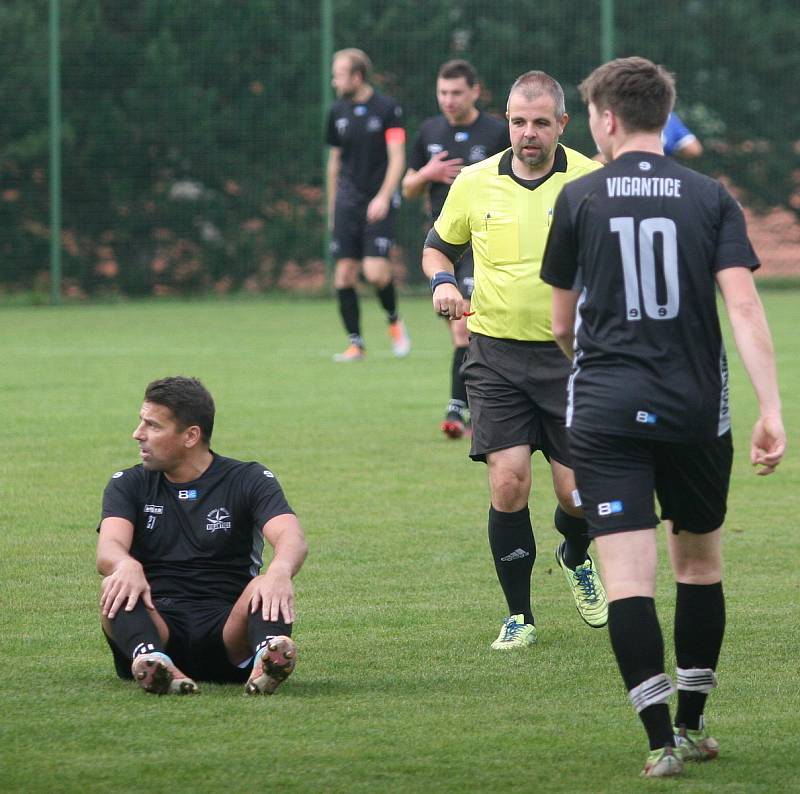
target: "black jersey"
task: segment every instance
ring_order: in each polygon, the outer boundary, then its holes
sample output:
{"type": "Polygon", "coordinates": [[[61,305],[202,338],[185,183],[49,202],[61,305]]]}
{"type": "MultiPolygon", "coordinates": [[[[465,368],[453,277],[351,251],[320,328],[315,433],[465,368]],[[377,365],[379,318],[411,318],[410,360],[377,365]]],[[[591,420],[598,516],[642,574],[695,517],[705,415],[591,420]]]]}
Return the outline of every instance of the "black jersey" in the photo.
{"type": "MultiPolygon", "coordinates": [[[[408,164],[411,169],[418,171],[425,166],[431,157],[443,151],[448,151],[447,159],[461,158],[465,166],[474,164],[510,147],[508,127],[506,122],[482,112],[472,124],[452,126],[442,114],[423,120],[412,149],[408,164]]],[[[435,220],[439,215],[451,185],[433,181],[429,187],[432,219],[435,220]]]]}
{"type": "Polygon", "coordinates": [[[580,290],[577,309],[576,352],[568,400],[568,425],[585,430],[666,440],[694,440],[721,435],[730,427],[727,382],[727,367],[716,304],[715,272],[737,265],[757,269],[758,262],[748,239],[742,209],[722,185],[663,156],[631,151],[604,168],[566,185],[557,200],[540,278],[555,287],[580,290]]]}
{"type": "Polygon", "coordinates": [[[337,182],[337,194],[353,202],[368,202],[377,194],[384,180],[388,163],[386,131],[390,129],[403,129],[403,113],[398,103],[389,96],[374,92],[365,103],[355,103],[346,99],[338,99],[329,110],[326,141],[328,145],[341,148],[341,164],[337,182]]]}
{"type": "Polygon", "coordinates": [[[198,480],[186,483],[172,483],[161,472],[146,470],[142,464],[114,473],[103,494],[102,518],[121,517],[133,523],[134,531],[131,555],[142,564],[154,597],[224,600],[233,603],[261,568],[264,539],[261,531],[266,522],[279,515],[293,513],[274,474],[260,463],[239,461],[215,455],[211,464],[198,480]]]}

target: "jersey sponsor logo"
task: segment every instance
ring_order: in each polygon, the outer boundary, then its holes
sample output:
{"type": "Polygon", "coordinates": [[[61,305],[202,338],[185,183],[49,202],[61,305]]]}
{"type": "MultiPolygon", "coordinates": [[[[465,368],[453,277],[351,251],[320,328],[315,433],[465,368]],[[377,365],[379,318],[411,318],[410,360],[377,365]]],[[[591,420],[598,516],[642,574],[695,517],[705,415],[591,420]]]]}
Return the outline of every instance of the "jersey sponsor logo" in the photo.
{"type": "Polygon", "coordinates": [[[177,495],[179,500],[196,500],[198,497],[198,493],[196,489],[188,489],[184,490],[178,490],[177,495]]]}
{"type": "Polygon", "coordinates": [[[144,513],[148,514],[152,514],[161,515],[164,511],[164,507],[161,505],[149,504],[145,504],[143,510],[144,513]]]}
{"type": "Polygon", "coordinates": [[[606,177],[608,196],[612,198],[633,196],[648,197],[681,197],[681,180],[668,177],[635,177],[625,176],[621,177],[606,177]]]}
{"type": "Polygon", "coordinates": [[[428,144],[427,149],[429,156],[435,155],[443,151],[445,147],[440,144],[436,143],[431,143],[433,144],[428,144]]]}
{"type": "Polygon", "coordinates": [[[350,121],[346,118],[338,118],[335,122],[337,132],[340,136],[344,135],[347,129],[350,121]]]}
{"type": "Polygon", "coordinates": [[[614,501],[599,503],[597,506],[597,515],[603,517],[623,513],[623,504],[621,500],[612,500],[614,501]]]}
{"type": "Polygon", "coordinates": [[[481,145],[475,145],[470,148],[469,158],[468,158],[470,162],[479,162],[487,158],[487,151],[485,146],[481,145]]]}
{"type": "Polygon", "coordinates": [[[650,413],[646,411],[641,410],[636,412],[636,422],[643,424],[654,425],[657,423],[658,419],[657,415],[650,413]]]}
{"type": "Polygon", "coordinates": [[[367,121],[366,128],[368,132],[375,132],[383,130],[383,124],[381,119],[377,116],[371,116],[367,121]]]}
{"type": "Polygon", "coordinates": [[[364,116],[368,112],[366,106],[362,105],[358,105],[353,108],[353,114],[358,117],[364,116]]]}
{"type": "Polygon", "coordinates": [[[267,469],[266,468],[263,472],[264,476],[268,477],[269,478],[275,478],[275,477],[274,473],[267,469]]]}
{"type": "Polygon", "coordinates": [[[468,140],[470,136],[468,131],[459,131],[454,133],[454,141],[460,143],[468,140]]]}
{"type": "Polygon", "coordinates": [[[501,561],[508,562],[524,558],[530,556],[529,552],[526,551],[520,548],[518,548],[506,556],[501,558],[501,561]]]}
{"type": "Polygon", "coordinates": [[[231,531],[232,524],[229,511],[224,507],[220,507],[210,511],[207,515],[207,521],[206,530],[213,533],[217,531],[223,531],[227,534],[231,531]]]}
{"type": "Polygon", "coordinates": [[[124,475],[124,471],[116,471],[112,476],[113,480],[121,477],[124,475]]]}

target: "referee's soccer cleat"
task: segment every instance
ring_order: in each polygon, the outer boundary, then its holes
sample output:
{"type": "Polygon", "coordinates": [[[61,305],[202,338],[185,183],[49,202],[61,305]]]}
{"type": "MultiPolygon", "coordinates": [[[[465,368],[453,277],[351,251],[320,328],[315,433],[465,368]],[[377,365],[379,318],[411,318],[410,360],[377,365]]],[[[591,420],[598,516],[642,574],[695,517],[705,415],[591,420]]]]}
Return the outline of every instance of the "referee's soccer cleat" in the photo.
{"type": "Polygon", "coordinates": [[[491,644],[491,648],[495,650],[510,650],[527,647],[536,643],[537,639],[536,629],[534,625],[525,623],[523,615],[519,614],[508,617],[505,619],[498,638],[491,644]]]}
{"type": "Polygon", "coordinates": [[[177,668],[167,654],[159,652],[153,652],[135,657],[131,668],[133,677],[143,690],[157,695],[171,694],[187,695],[200,693],[196,683],[177,668]]]}
{"type": "Polygon", "coordinates": [[[468,431],[469,425],[469,421],[462,412],[452,410],[447,412],[446,416],[440,427],[444,435],[451,439],[460,439],[468,431]]]}
{"type": "Polygon", "coordinates": [[[719,754],[719,743],[714,738],[709,736],[704,725],[703,718],[701,717],[699,730],[687,729],[685,725],[675,726],[674,731],[677,751],[683,761],[701,762],[716,759],[719,754]]]}
{"type": "Polygon", "coordinates": [[[254,661],[253,668],[244,690],[245,695],[273,694],[278,687],[294,670],[296,663],[296,646],[292,639],[287,636],[280,635],[270,638],[267,645],[257,653],[254,661]]]}
{"type": "Polygon", "coordinates": [[[362,360],[365,358],[365,352],[363,348],[354,344],[350,344],[344,352],[333,355],[333,360],[337,362],[348,362],[362,360]]]}
{"type": "Polygon", "coordinates": [[[397,357],[404,357],[408,355],[411,349],[411,341],[403,321],[398,319],[387,327],[391,340],[393,354],[397,357]]]}
{"type": "Polygon", "coordinates": [[[557,563],[561,567],[574,598],[577,610],[584,621],[592,627],[601,628],[607,624],[608,616],[608,605],[606,593],[601,580],[594,567],[591,557],[587,555],[587,560],[573,571],[566,564],[563,558],[563,552],[564,542],[556,550],[555,554],[557,563]]]}
{"type": "Polygon", "coordinates": [[[675,747],[667,745],[662,748],[656,750],[650,751],[644,768],[641,773],[641,777],[668,777],[681,775],[683,771],[683,763],[675,747]]]}

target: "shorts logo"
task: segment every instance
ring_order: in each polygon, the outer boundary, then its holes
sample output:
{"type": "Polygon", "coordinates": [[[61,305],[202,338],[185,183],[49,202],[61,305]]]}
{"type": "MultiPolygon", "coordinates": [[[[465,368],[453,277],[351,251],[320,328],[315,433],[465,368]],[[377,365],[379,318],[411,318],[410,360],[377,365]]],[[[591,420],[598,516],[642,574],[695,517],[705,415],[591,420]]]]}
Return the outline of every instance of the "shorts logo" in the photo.
{"type": "Polygon", "coordinates": [[[367,120],[367,132],[377,132],[383,130],[383,124],[380,118],[381,117],[373,116],[367,120]]]}
{"type": "Polygon", "coordinates": [[[227,535],[231,530],[232,524],[229,511],[224,507],[219,507],[209,512],[207,516],[207,521],[206,530],[213,533],[219,530],[223,530],[227,535]]]}
{"type": "Polygon", "coordinates": [[[196,489],[189,489],[187,490],[178,490],[177,495],[179,500],[195,500],[199,497],[196,489]]]}
{"type": "Polygon", "coordinates": [[[611,515],[623,513],[623,503],[619,500],[615,500],[610,502],[600,503],[597,506],[597,511],[599,516],[603,517],[611,515]]]}
{"type": "Polygon", "coordinates": [[[454,142],[460,143],[468,140],[470,136],[469,137],[469,132],[465,131],[459,131],[454,134],[454,142]]]}
{"type": "Polygon", "coordinates": [[[636,416],[636,423],[648,424],[653,425],[657,423],[658,417],[654,414],[649,413],[645,411],[637,411],[636,416]]]}
{"type": "Polygon", "coordinates": [[[391,246],[391,240],[386,237],[376,237],[374,240],[375,247],[380,254],[384,256],[388,253],[391,246]]]}

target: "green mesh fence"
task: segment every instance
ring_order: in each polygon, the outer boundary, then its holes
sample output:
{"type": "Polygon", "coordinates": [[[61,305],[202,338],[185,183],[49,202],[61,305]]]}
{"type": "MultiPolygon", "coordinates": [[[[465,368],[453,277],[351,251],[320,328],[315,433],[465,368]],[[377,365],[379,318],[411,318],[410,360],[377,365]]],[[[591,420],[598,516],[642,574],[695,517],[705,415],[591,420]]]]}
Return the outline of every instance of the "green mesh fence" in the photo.
{"type": "MultiPolygon", "coordinates": [[[[253,0],[60,0],[61,44],[63,292],[73,296],[174,294],[325,288],[324,150],[321,121],[333,94],[324,82],[323,52],[354,45],[368,51],[376,67],[375,87],[397,97],[404,106],[410,141],[423,117],[437,113],[433,86],[438,65],[453,56],[471,59],[484,79],[483,108],[502,114],[508,87],[517,75],[533,67],[548,71],[564,85],[571,119],[563,141],[588,153],[593,151],[576,85],[602,59],[601,0],[399,2],[326,0],[332,12],[332,38],[323,40],[325,1],[301,3],[253,0]]],[[[795,1],[737,0],[616,0],[613,33],[616,55],[642,54],[666,65],[678,76],[679,112],[704,143],[706,153],[692,166],[727,179],[747,208],[768,214],[749,218],[766,273],[796,274],[800,196],[800,114],[796,109],[794,84],[800,71],[800,18],[795,1]]],[[[48,10],[47,0],[3,0],[0,15],[5,44],[0,59],[0,291],[49,291],[48,10]]],[[[425,222],[421,201],[404,204],[393,258],[407,283],[422,283],[418,263],[425,222]]]]}

